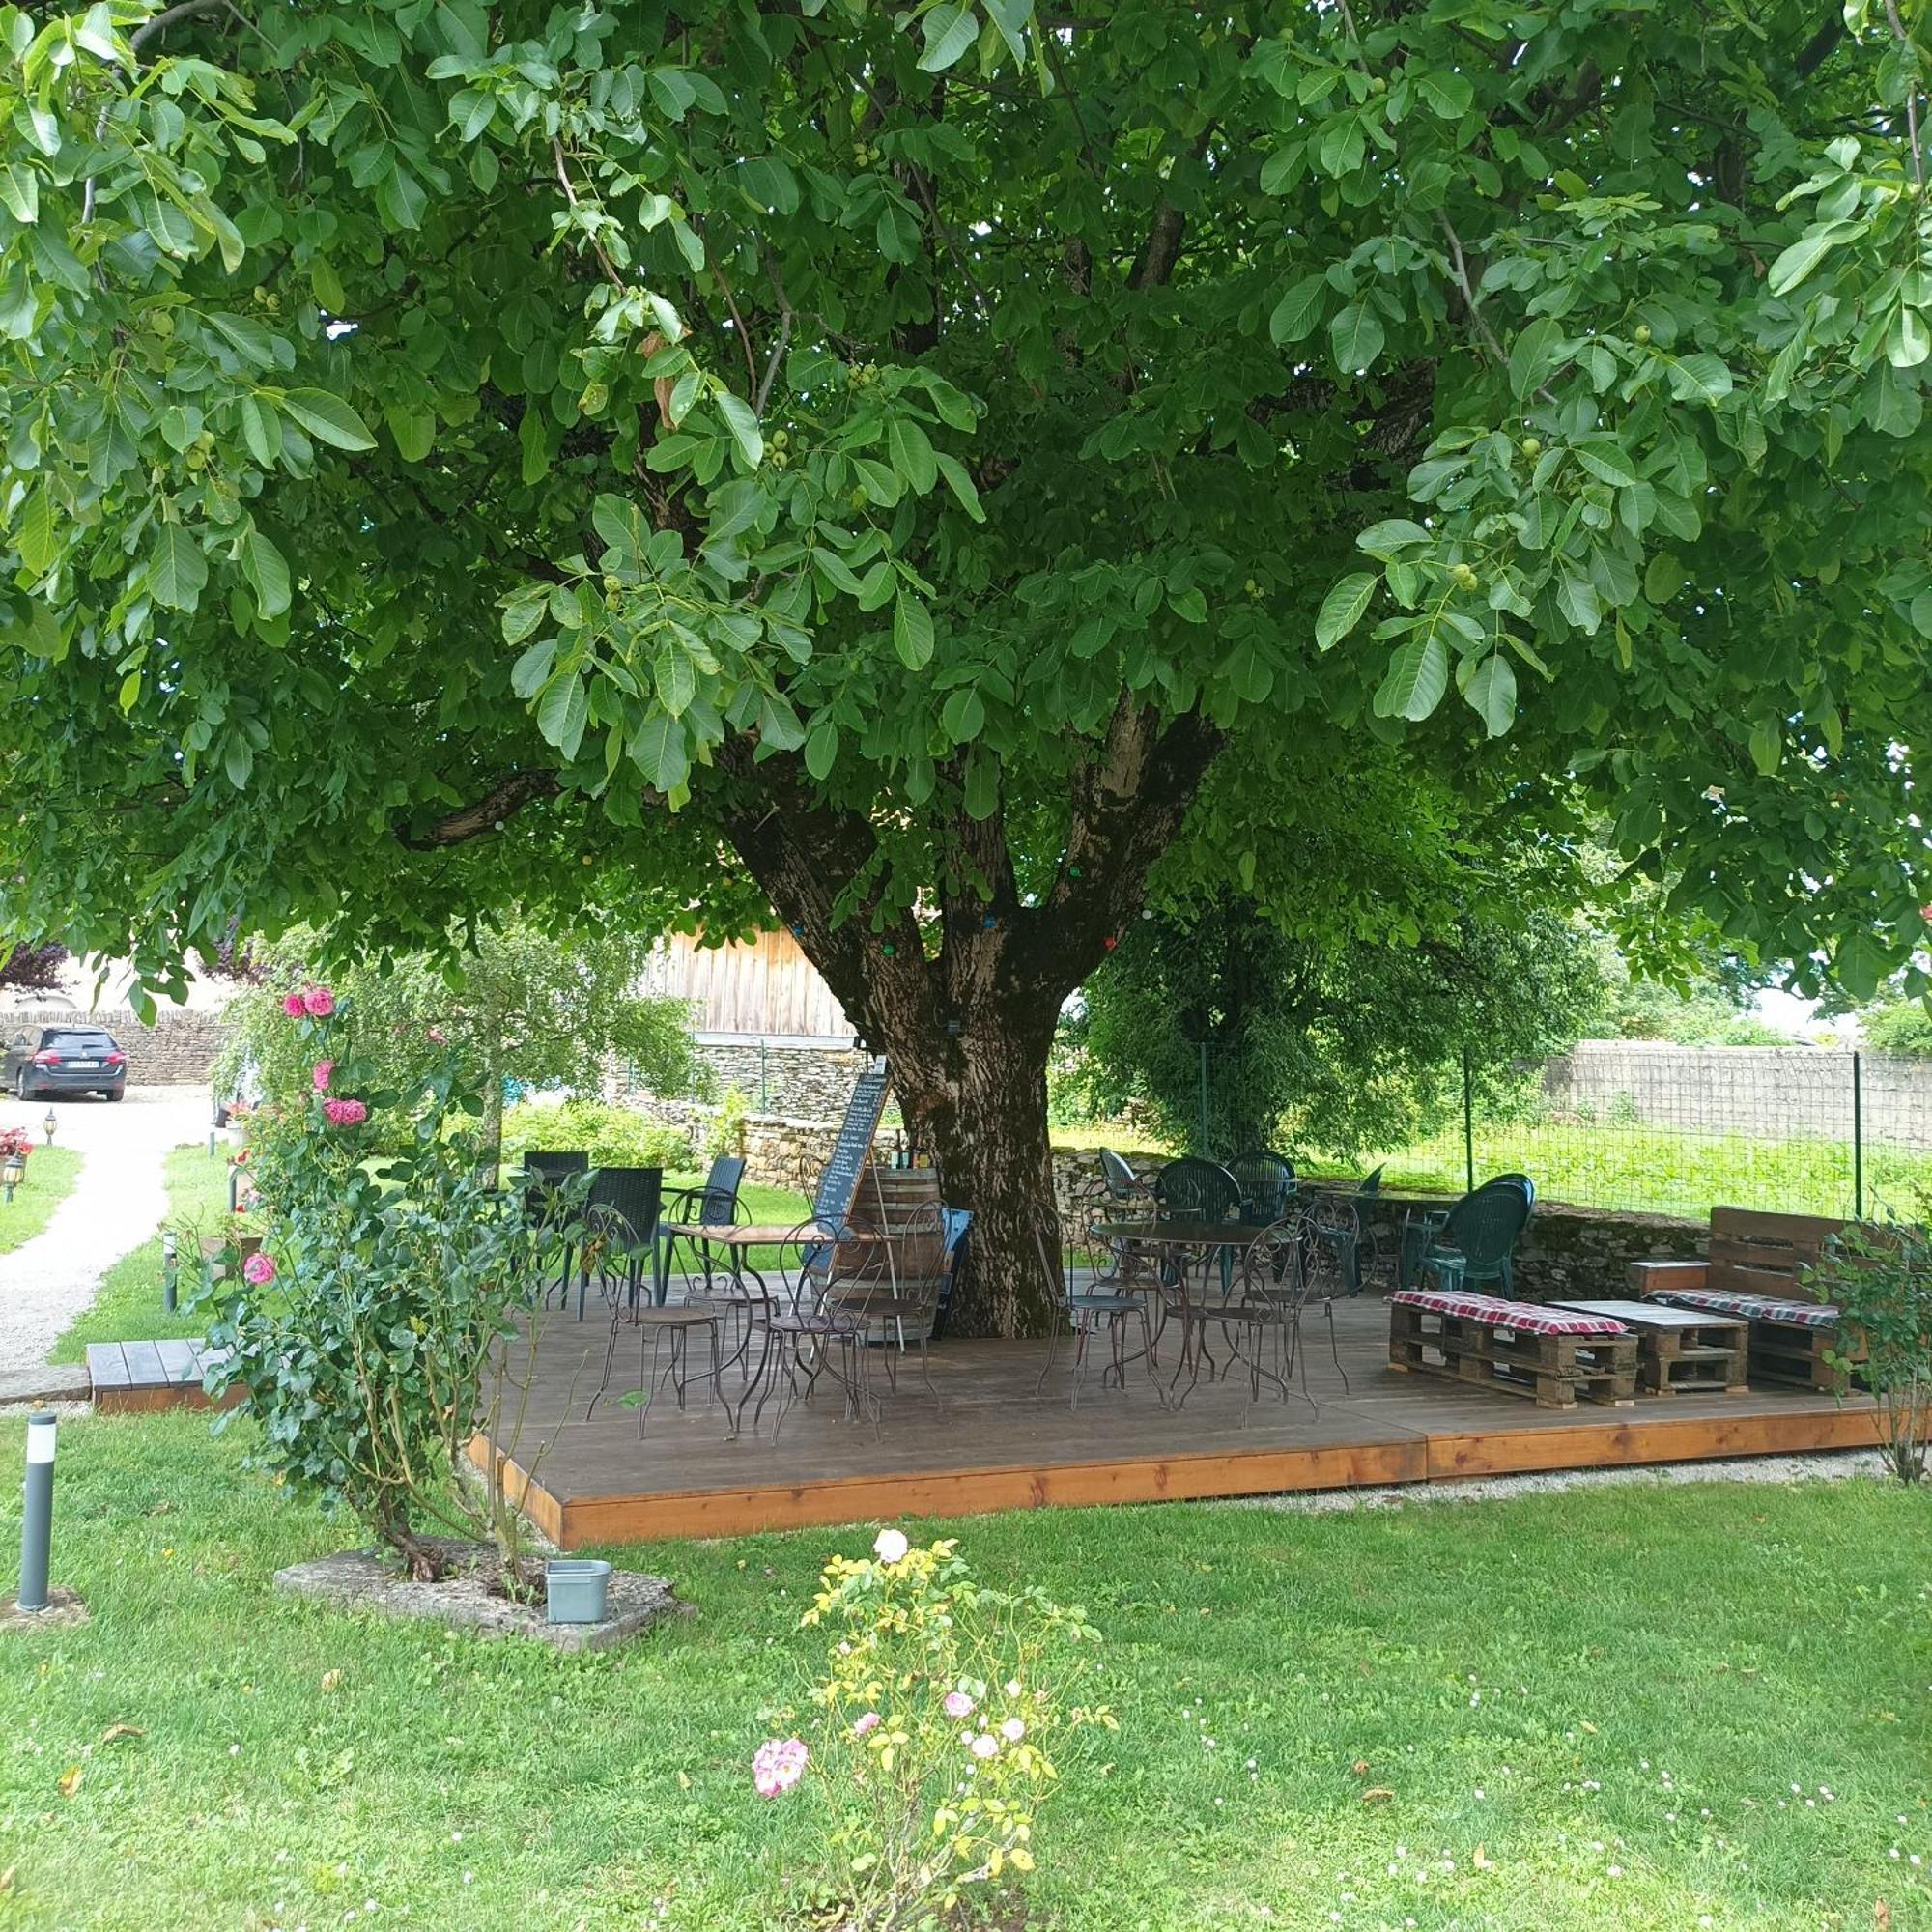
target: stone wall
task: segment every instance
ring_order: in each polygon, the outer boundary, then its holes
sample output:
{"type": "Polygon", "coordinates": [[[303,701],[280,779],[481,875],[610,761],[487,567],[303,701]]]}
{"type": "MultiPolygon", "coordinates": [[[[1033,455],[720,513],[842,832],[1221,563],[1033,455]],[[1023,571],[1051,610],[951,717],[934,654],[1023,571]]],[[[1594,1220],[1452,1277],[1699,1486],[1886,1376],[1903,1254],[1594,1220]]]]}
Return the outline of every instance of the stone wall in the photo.
{"type": "MultiPolygon", "coordinates": [[[[1570,1053],[1548,1062],[1543,1074],[1543,1091],[1556,1113],[1632,1123],[1746,1134],[1758,1138],[1817,1138],[1848,1142],[1853,1132],[1853,1054],[1833,1049],[1686,1046],[1661,1041],[1580,1041],[1570,1053]]],[[[1932,1061],[1865,1052],[1858,1057],[1863,1130],[1867,1142],[1932,1150],[1932,1061]]]]}
{"type": "Polygon", "coordinates": [[[71,1007],[23,1008],[0,1013],[7,1038],[47,1026],[99,1027],[113,1036],[128,1057],[128,1082],[135,1085],[203,1084],[227,1039],[226,1025],[219,1010],[161,1008],[152,1028],[142,1023],[128,1007],[91,1011],[71,1007]]]}

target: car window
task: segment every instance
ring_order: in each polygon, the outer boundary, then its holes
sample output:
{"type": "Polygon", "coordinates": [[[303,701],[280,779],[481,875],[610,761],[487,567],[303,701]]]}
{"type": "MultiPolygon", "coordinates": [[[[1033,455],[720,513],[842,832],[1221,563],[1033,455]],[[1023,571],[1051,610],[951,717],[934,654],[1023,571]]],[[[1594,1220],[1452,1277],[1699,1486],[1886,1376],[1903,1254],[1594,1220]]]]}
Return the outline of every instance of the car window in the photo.
{"type": "Polygon", "coordinates": [[[112,1037],[100,1031],[77,1031],[70,1029],[48,1029],[43,1035],[42,1047],[80,1054],[103,1054],[119,1050],[112,1037]]]}

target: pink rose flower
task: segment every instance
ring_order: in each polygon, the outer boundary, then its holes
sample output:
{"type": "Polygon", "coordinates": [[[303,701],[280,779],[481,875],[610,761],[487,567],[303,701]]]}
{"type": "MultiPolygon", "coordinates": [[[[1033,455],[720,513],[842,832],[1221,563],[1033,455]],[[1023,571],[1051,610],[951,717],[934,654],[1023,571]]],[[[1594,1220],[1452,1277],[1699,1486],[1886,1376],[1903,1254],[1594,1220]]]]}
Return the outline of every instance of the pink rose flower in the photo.
{"type": "Polygon", "coordinates": [[[336,1063],[331,1060],[325,1060],[316,1064],[312,1071],[312,1079],[314,1090],[318,1093],[326,1092],[332,1076],[336,1063]]]}
{"type": "Polygon", "coordinates": [[[368,1119],[367,1105],[359,1099],[327,1099],[324,1103],[325,1116],[331,1124],[338,1126],[351,1126],[360,1124],[368,1119]]]}
{"type": "Polygon", "coordinates": [[[785,1740],[769,1739],[759,1747],[753,1759],[754,1786],[761,1797],[772,1799],[794,1787],[802,1778],[809,1756],[808,1746],[796,1738],[785,1740]]]}
{"type": "Polygon", "coordinates": [[[1001,1736],[1009,1743],[1018,1742],[1025,1734],[1025,1723],[1015,1716],[1007,1719],[1001,1726],[1001,1736]]]}
{"type": "Polygon", "coordinates": [[[335,997],[327,986],[319,985],[308,988],[301,997],[306,1013],[311,1017],[324,1018],[330,1016],[335,1010],[335,997]]]}
{"type": "Polygon", "coordinates": [[[432,1044],[440,1047],[447,1044],[446,1035],[440,1028],[432,1027],[427,1030],[427,1037],[432,1044]]]}
{"type": "Polygon", "coordinates": [[[283,1009],[288,1016],[296,1018],[303,1017],[307,1010],[303,994],[293,992],[284,997],[282,1004],[283,1009]]]}
{"type": "Polygon", "coordinates": [[[242,1264],[242,1271],[244,1280],[254,1286],[263,1286],[275,1279],[277,1272],[276,1264],[266,1252],[257,1251],[246,1258],[242,1264]]]}
{"type": "Polygon", "coordinates": [[[969,1747],[971,1753],[977,1758],[982,1760],[987,1759],[996,1754],[999,1747],[998,1742],[990,1733],[980,1733],[973,1738],[969,1747]]]}
{"type": "Polygon", "coordinates": [[[853,1724],[852,1729],[854,1737],[863,1737],[878,1726],[882,1720],[880,1714],[875,1711],[867,1711],[860,1716],[853,1724]]]}
{"type": "Polygon", "coordinates": [[[971,1714],[975,1707],[973,1698],[963,1691],[955,1690],[946,1695],[943,1707],[947,1717],[957,1719],[971,1714]]]}

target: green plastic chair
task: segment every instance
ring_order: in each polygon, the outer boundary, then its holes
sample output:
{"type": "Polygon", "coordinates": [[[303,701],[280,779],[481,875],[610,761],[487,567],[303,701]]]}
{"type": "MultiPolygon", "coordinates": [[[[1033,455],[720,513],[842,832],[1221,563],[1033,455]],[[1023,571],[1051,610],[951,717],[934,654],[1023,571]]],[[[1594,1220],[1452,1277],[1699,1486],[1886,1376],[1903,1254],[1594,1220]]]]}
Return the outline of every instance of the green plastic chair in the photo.
{"type": "MultiPolygon", "coordinates": [[[[1514,1296],[1512,1259],[1514,1247],[1532,1212],[1534,1186],[1525,1177],[1508,1176],[1488,1182],[1463,1198],[1449,1212],[1442,1227],[1431,1244],[1431,1252],[1443,1248],[1460,1257],[1460,1286],[1471,1287],[1497,1282],[1505,1298],[1514,1296]]],[[[1423,1255],[1423,1269],[1431,1269],[1430,1254],[1423,1255]]]]}

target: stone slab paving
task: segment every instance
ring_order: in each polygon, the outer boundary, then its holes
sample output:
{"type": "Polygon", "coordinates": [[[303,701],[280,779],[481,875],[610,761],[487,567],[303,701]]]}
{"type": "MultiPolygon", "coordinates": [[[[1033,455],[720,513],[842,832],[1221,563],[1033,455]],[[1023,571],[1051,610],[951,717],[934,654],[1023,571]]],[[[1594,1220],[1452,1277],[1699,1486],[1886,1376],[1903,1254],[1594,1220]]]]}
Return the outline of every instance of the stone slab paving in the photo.
{"type": "MultiPolygon", "coordinates": [[[[206,1088],[185,1087],[128,1087],[124,1102],[110,1103],[91,1096],[55,1100],[56,1143],[80,1151],[84,1162],[72,1192],[58,1206],[43,1233],[0,1259],[0,1375],[23,1373],[42,1363],[55,1341],[93,1299],[105,1270],[155,1234],[166,1213],[165,1156],[176,1146],[206,1139],[211,1104],[206,1088]]],[[[19,1102],[9,1095],[0,1101],[0,1127],[23,1125],[40,1144],[49,1101],[19,1102]]]]}

